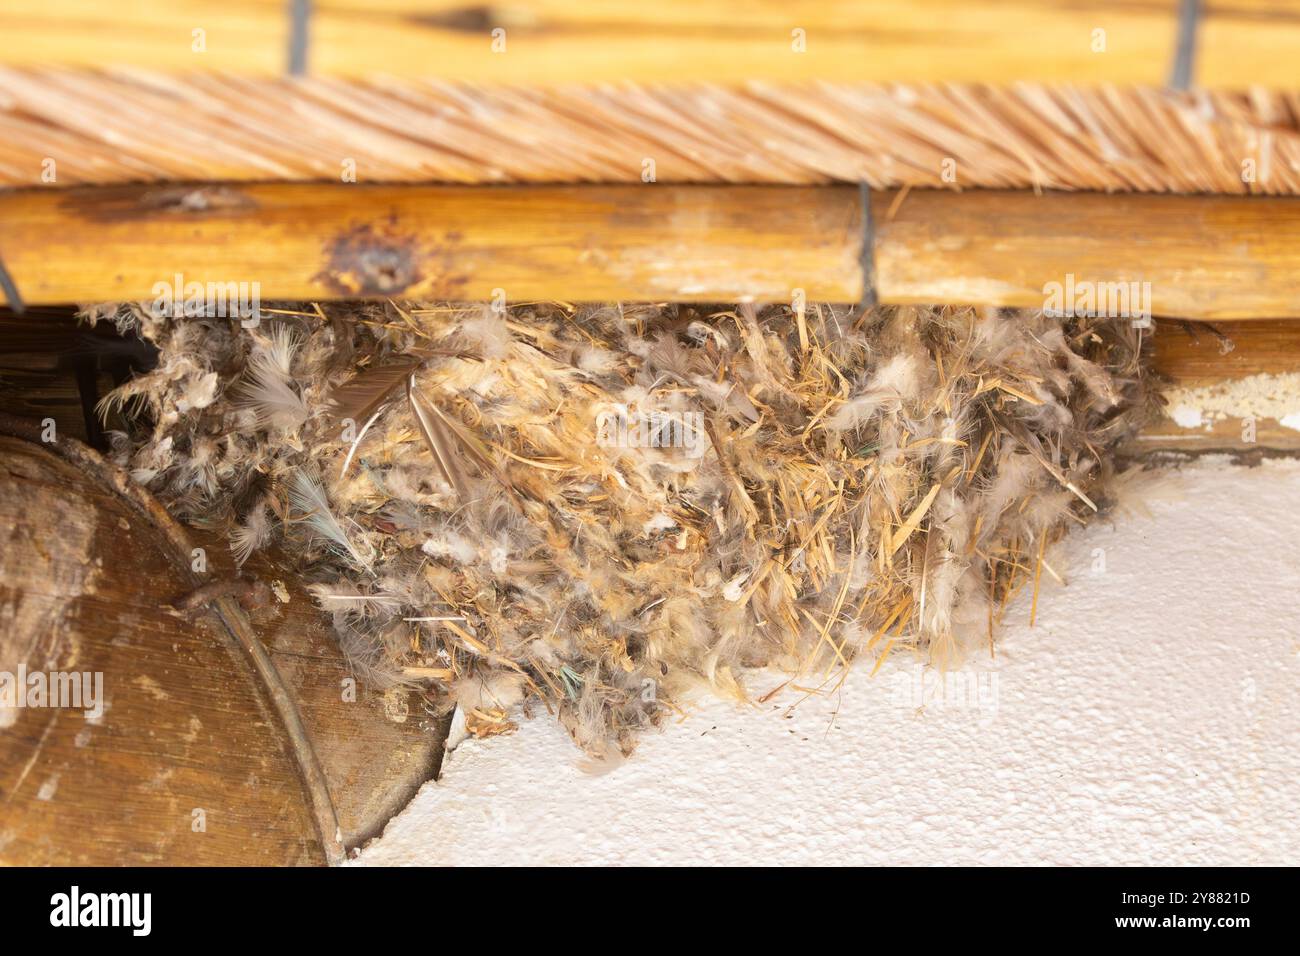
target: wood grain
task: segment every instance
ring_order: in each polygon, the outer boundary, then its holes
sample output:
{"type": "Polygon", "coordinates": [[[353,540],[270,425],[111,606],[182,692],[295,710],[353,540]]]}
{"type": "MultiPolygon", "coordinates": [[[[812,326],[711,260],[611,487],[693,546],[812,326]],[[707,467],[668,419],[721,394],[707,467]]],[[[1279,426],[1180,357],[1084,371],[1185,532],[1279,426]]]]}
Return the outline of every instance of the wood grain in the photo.
{"type": "MultiPolygon", "coordinates": [[[[712,186],[468,187],[265,184],[189,187],[106,187],[0,193],[0,253],[27,303],[153,299],[158,282],[258,282],[263,300],[395,297],[465,300],[664,301],[789,301],[797,288],[810,300],[856,302],[862,297],[862,211],[858,190],[851,187],[712,186]]],[[[1132,311],[1148,304],[1155,315],[1211,320],[1300,317],[1300,199],[914,190],[873,194],[875,292],[885,304],[976,304],[1044,308],[1050,283],[1108,289],[1112,283],[1138,283],[1132,311]]]]}
{"type": "Polygon", "coordinates": [[[1293,89],[1296,84],[1296,55],[1300,48],[1300,3],[1295,0],[1202,0],[1202,21],[1198,31],[1194,81],[1200,86],[1244,89],[1251,86],[1270,86],[1293,89]]]}
{"type": "Polygon", "coordinates": [[[217,70],[266,75],[284,71],[288,44],[287,3],[279,0],[233,0],[219,3],[212,0],[115,0],[111,4],[91,0],[0,0],[0,33],[5,39],[0,65],[154,66],[171,71],[217,70]],[[195,31],[202,31],[200,50],[195,31]]]}
{"type": "MultiPolygon", "coordinates": [[[[1221,390],[1232,383],[1258,375],[1273,376],[1300,374],[1300,322],[1277,320],[1235,322],[1221,328],[1190,323],[1158,322],[1155,336],[1153,369],[1167,385],[1184,389],[1221,390]]],[[[1252,441],[1244,440],[1250,433],[1240,415],[1228,415],[1194,427],[1182,427],[1168,414],[1149,424],[1134,444],[1134,450],[1199,452],[1214,451],[1255,452],[1262,450],[1300,452],[1300,432],[1268,416],[1255,416],[1252,441]]]]}
{"type": "MultiPolygon", "coordinates": [[[[519,0],[493,5],[456,0],[315,0],[308,36],[308,68],[316,74],[338,76],[420,76],[488,83],[544,84],[619,80],[728,82],[760,78],[775,81],[990,82],[1034,81],[1160,85],[1168,81],[1173,60],[1179,0],[1105,0],[1089,4],[1044,0],[749,0],[660,0],[656,3],[594,3],[589,0],[519,0]],[[494,53],[493,30],[505,30],[505,50],[494,53]],[[792,41],[799,29],[807,42],[799,53],[792,41]]],[[[86,0],[0,0],[0,66],[148,67],[173,72],[220,71],[249,76],[272,76],[286,72],[289,40],[288,0],[122,0],[109,4],[86,0]]],[[[1195,64],[1195,82],[1208,88],[1293,87],[1295,54],[1300,47],[1300,6],[1291,0],[1216,0],[1203,4],[1195,64]]]]}
{"type": "Polygon", "coordinates": [[[31,303],[154,298],[153,286],[181,274],[188,281],[259,282],[263,300],[384,297],[488,300],[502,290],[508,301],[532,299],[673,301],[743,299],[786,301],[801,287],[809,300],[854,301],[860,294],[860,209],[855,190],[769,186],[735,187],[393,187],[353,185],[284,184],[194,188],[118,187],[0,193],[0,252],[24,299],[31,303]]]}
{"type": "Polygon", "coordinates": [[[1221,329],[1196,324],[1161,321],[1155,338],[1154,369],[1172,383],[1187,387],[1211,386],[1226,380],[1260,374],[1272,375],[1300,372],[1300,323],[1282,320],[1257,320],[1232,324],[1221,329]]]}
{"type": "MultiPolygon", "coordinates": [[[[108,708],[97,722],[65,709],[0,710],[0,863],[168,863],[272,864],[338,862],[343,850],[372,839],[425,781],[437,776],[447,727],[418,688],[402,688],[383,693],[358,682],[353,696],[343,686],[353,675],[310,597],[274,551],[259,555],[243,569],[266,582],[280,582],[289,602],[269,601],[244,611],[228,597],[180,617],[165,610],[194,588],[189,543],[203,548],[207,564],[199,579],[219,582],[236,574],[225,543],[212,534],[190,531],[178,561],[179,530],[136,485],[97,481],[107,474],[92,454],[58,431],[51,446],[0,436],[0,514],[9,530],[0,564],[0,594],[9,609],[0,628],[0,670],[56,668],[102,672],[108,708]],[[203,809],[206,829],[190,830],[193,809],[203,809]],[[302,736],[295,738],[288,723],[301,721],[302,736]],[[92,819],[96,839],[84,838],[92,819]]],[[[0,416],[0,428],[27,434],[32,428],[0,416]]]]}
{"type": "MultiPolygon", "coordinates": [[[[325,75],[364,76],[378,73],[535,84],[633,79],[670,81],[763,78],[772,80],[999,81],[1031,79],[1079,82],[1162,83],[1169,72],[1176,29],[1176,1],[1110,0],[1086,5],[1044,0],[834,0],[661,0],[655,3],[594,3],[589,0],[519,0],[493,5],[454,0],[314,0],[309,34],[308,69],[325,75]],[[505,51],[493,52],[493,30],[504,30],[505,51]],[[1096,30],[1105,30],[1105,48],[1093,49],[1096,30]],[[793,43],[798,29],[806,40],[802,51],[793,43]]],[[[6,37],[2,62],[15,65],[146,66],[174,71],[225,70],[260,76],[285,71],[289,4],[283,0],[239,0],[222,3],[187,0],[135,0],[106,4],[83,0],[4,0],[0,5],[0,34],[6,37]],[[193,30],[204,29],[204,51],[193,50],[193,30]]],[[[1233,25],[1223,42],[1242,43],[1286,22],[1272,16],[1233,25]]]]}
{"type": "Polygon", "coordinates": [[[1153,315],[1216,320],[1300,316],[1300,287],[1295,279],[1300,262],[1300,202],[1290,198],[1158,196],[974,191],[958,194],[914,189],[898,204],[890,194],[876,195],[872,203],[876,226],[875,260],[881,301],[912,304],[977,303],[1043,309],[1048,282],[1065,286],[1072,275],[1076,287],[1128,283],[1147,284],[1153,315]]]}
{"type": "Polygon", "coordinates": [[[5,712],[0,751],[0,860],[30,865],[215,864],[320,864],[326,859],[294,754],[241,654],[230,654],[217,622],[200,614],[192,619],[170,617],[159,607],[187,593],[191,584],[154,528],[122,500],[40,446],[0,436],[0,507],[7,540],[0,554],[0,590],[10,611],[0,635],[0,668],[14,674],[18,668],[102,673],[105,708],[101,719],[87,719],[82,708],[23,708],[5,712]]]}
{"type": "Polygon", "coordinates": [[[799,80],[810,79],[903,81],[1053,79],[1064,81],[1162,82],[1171,59],[1175,30],[1173,3],[1157,5],[1121,0],[1081,6],[1038,0],[967,2],[960,0],[789,0],[668,0],[651,4],[540,0],[489,7],[444,0],[383,0],[380,15],[365,0],[321,0],[311,58],[315,69],[338,75],[363,75],[370,64],[382,59],[394,73],[427,73],[492,82],[559,83],[623,79],[799,80]],[[506,52],[492,53],[491,30],[505,29],[506,52]],[[1092,40],[1094,29],[1106,30],[1106,51],[1093,52],[1092,40]],[[795,30],[802,30],[806,43],[801,53],[793,45],[795,30]]]}
{"type": "MultiPolygon", "coordinates": [[[[289,602],[274,601],[248,612],[250,625],[267,651],[295,703],[320,764],[339,822],[342,844],[351,849],[379,836],[391,817],[405,807],[420,786],[439,775],[450,716],[438,716],[423,688],[395,688],[385,692],[361,682],[341,653],[327,614],[320,610],[286,555],[273,547],[255,554],[242,570],[265,582],[280,582],[289,602]],[[344,696],[344,681],[352,681],[354,695],[344,696]]],[[[213,576],[230,576],[236,573],[227,542],[217,535],[190,529],[191,536],[206,547],[213,576]]]]}
{"type": "Polygon", "coordinates": [[[1164,417],[1148,425],[1122,452],[1129,456],[1141,456],[1171,452],[1196,455],[1225,453],[1244,454],[1283,454],[1292,455],[1300,453],[1300,433],[1271,419],[1261,418],[1255,422],[1254,441],[1245,441],[1242,419],[1234,417],[1221,418],[1194,429],[1184,428],[1171,418],[1164,417]]]}

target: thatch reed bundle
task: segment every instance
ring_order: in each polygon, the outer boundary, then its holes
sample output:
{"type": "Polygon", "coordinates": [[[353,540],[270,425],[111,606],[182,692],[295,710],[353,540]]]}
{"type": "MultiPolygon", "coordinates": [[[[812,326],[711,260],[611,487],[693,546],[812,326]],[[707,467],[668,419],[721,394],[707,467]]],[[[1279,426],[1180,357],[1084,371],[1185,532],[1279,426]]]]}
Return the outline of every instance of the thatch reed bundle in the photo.
{"type": "Polygon", "coordinates": [[[813,183],[865,181],[873,187],[1012,188],[1292,195],[1300,192],[1300,95],[1293,91],[1173,91],[1154,87],[951,84],[606,83],[547,87],[475,84],[402,78],[363,81],[323,77],[257,78],[218,74],[167,75],[140,70],[84,71],[0,68],[0,186],[49,185],[47,159],[56,160],[58,185],[201,180],[292,180],[465,183],[640,182],[651,173],[658,182],[813,183]]]}

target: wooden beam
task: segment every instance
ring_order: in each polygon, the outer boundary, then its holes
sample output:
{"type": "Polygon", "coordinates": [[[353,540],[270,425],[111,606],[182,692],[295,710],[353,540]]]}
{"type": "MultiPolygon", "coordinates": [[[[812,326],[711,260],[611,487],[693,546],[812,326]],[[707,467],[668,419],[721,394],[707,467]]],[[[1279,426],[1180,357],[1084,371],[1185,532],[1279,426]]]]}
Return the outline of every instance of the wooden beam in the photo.
{"type": "Polygon", "coordinates": [[[1129,451],[1231,452],[1300,451],[1300,323],[1282,320],[1261,320],[1232,323],[1221,328],[1169,321],[1158,322],[1154,342],[1154,371],[1161,377],[1166,404],[1164,416],[1146,426],[1129,451]]]}
{"type": "Polygon", "coordinates": [[[1201,0],[1201,23],[1197,32],[1194,77],[1197,86],[1244,89],[1254,86],[1269,86],[1292,88],[1296,85],[1295,57],[1300,48],[1300,5],[1291,0],[1201,0]]]}
{"type": "Polygon", "coordinates": [[[1168,78],[1176,35],[1176,1],[1161,7],[1128,0],[1099,0],[1086,8],[1042,0],[852,0],[660,0],[654,3],[594,3],[589,0],[542,0],[469,8],[460,0],[385,0],[386,16],[376,17],[368,0],[320,0],[313,45],[314,67],[328,74],[360,76],[379,61],[398,74],[427,73],[435,62],[440,75],[494,82],[553,83],[623,79],[671,81],[814,80],[897,82],[1051,80],[1066,82],[1163,83],[1168,78]],[[504,30],[506,52],[493,53],[491,31],[504,30]],[[1094,51],[1094,31],[1105,31],[1105,52],[1094,51]]]}
{"type": "MultiPolygon", "coordinates": [[[[869,0],[827,3],[822,0],[659,0],[655,4],[595,3],[590,0],[522,0],[488,5],[452,0],[314,0],[307,33],[307,69],[315,74],[336,76],[403,75],[514,83],[602,82],[616,79],[733,81],[741,79],[928,82],[947,81],[1007,83],[1016,80],[1161,85],[1170,77],[1178,28],[1179,0],[1100,0],[1082,5],[1045,0],[869,0]]],[[[290,24],[288,0],[136,0],[107,4],[93,0],[0,0],[1,65],[102,67],[124,65],[180,72],[219,70],[245,75],[277,75],[287,70],[290,24]]],[[[1300,46],[1300,19],[1294,9],[1273,0],[1218,0],[1203,5],[1193,80],[1205,86],[1294,85],[1294,53],[1300,46]]]]}
{"type": "Polygon", "coordinates": [[[1219,387],[1225,380],[1237,380],[1258,375],[1273,376],[1300,373],[1300,323],[1284,320],[1261,320],[1235,323],[1222,329],[1207,325],[1161,320],[1155,340],[1154,369],[1170,383],[1183,388],[1219,387]]]}
{"type": "MultiPolygon", "coordinates": [[[[264,184],[0,191],[0,258],[25,302],[36,304],[153,298],[159,282],[257,282],[262,299],[412,298],[601,301],[790,301],[800,289],[808,300],[855,302],[862,298],[863,217],[859,192],[854,187],[674,186],[481,187],[264,184]]],[[[1120,311],[1199,319],[1300,318],[1300,199],[916,190],[872,195],[874,289],[884,303],[973,304],[1044,308],[1057,285],[1065,308],[1120,311]]]]}
{"type": "Polygon", "coordinates": [[[154,285],[182,274],[186,281],[260,283],[262,299],[330,299],[395,296],[467,300],[551,298],[578,301],[789,300],[799,287],[809,300],[856,301],[861,293],[861,213],[856,190],[772,186],[730,187],[591,186],[587,187],[404,187],[358,185],[266,184],[192,187],[116,187],[0,193],[0,256],[25,301],[35,303],[152,299],[154,285]]]}
{"type": "Polygon", "coordinates": [[[974,191],[959,193],[913,189],[896,208],[888,194],[875,197],[877,279],[881,300],[899,303],[983,303],[1030,308],[1044,308],[1050,282],[1075,291],[1077,304],[1087,292],[1118,294],[1113,284],[1139,283],[1133,302],[1149,294],[1151,312],[1157,315],[1199,319],[1300,317],[1300,200],[1289,198],[1072,193],[974,191]]]}

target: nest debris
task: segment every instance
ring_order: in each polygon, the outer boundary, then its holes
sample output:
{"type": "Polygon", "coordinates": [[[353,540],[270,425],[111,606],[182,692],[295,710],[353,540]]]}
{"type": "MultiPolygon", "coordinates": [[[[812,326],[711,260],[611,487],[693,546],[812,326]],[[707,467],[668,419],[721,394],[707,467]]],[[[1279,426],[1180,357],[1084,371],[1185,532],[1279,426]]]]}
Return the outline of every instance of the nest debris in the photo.
{"type": "Polygon", "coordinates": [[[224,530],[239,561],[275,542],[298,563],[354,666],[373,682],[431,681],[444,707],[457,703],[478,735],[507,730],[514,706],[544,704],[589,754],[630,753],[638,733],[677,709],[697,687],[745,700],[747,669],[777,667],[801,691],[830,689],[862,658],[875,672],[900,647],[922,650],[939,666],[988,645],[1013,593],[1040,580],[1047,544],[1109,502],[1114,450],[1143,424],[1154,400],[1144,369],[1142,331],[1126,321],[964,308],[725,307],[521,305],[509,308],[391,303],[266,309],[257,329],[226,319],[159,319],[138,306],[100,307],[91,313],[137,331],[160,349],[159,366],[108,395],[108,405],[134,411],[127,431],[112,434],[115,457],[180,517],[224,530]]]}

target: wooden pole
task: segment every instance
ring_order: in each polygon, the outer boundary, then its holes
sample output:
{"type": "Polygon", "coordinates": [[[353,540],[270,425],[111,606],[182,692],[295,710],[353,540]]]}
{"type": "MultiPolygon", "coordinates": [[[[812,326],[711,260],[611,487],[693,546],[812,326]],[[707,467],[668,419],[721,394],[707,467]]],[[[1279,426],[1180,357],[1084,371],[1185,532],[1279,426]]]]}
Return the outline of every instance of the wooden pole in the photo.
{"type": "Polygon", "coordinates": [[[736,187],[597,186],[583,187],[427,187],[296,184],[183,187],[113,187],[0,193],[0,255],[25,302],[36,303],[152,299],[158,282],[258,282],[262,299],[330,299],[376,297],[520,301],[539,298],[578,301],[788,300],[801,288],[809,301],[856,301],[861,294],[861,213],[856,190],[770,186],[736,187]]]}
{"type": "Polygon", "coordinates": [[[894,196],[875,197],[877,277],[882,301],[901,303],[979,303],[1043,309],[1055,285],[1077,311],[1089,311],[1088,296],[1112,301],[1126,299],[1135,314],[1147,302],[1153,315],[1214,320],[1300,316],[1300,199],[1119,194],[974,191],[959,194],[913,189],[894,210],[894,196]]]}
{"type": "Polygon", "coordinates": [[[1202,319],[1300,318],[1300,198],[919,191],[871,194],[870,256],[864,261],[862,200],[855,187],[687,186],[466,187],[265,184],[24,190],[0,194],[0,258],[24,302],[34,304],[154,299],[159,283],[258,283],[261,300],[390,297],[463,300],[678,301],[862,301],[864,265],[872,266],[874,295],[883,303],[976,304],[1202,319]]]}

